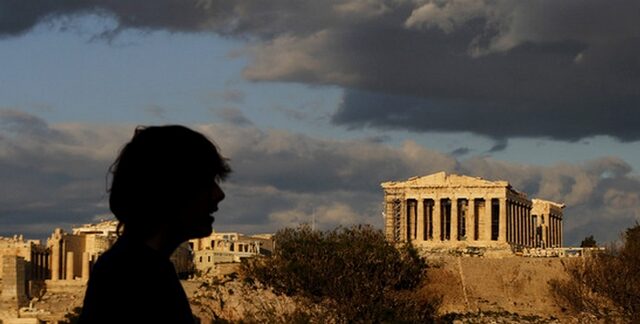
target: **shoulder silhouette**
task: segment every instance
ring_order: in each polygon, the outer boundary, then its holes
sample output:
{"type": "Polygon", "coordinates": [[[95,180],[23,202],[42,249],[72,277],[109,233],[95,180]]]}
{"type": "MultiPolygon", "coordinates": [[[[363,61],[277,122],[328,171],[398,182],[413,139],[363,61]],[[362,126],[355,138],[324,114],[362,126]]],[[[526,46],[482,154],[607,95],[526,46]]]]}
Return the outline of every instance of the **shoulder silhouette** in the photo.
{"type": "Polygon", "coordinates": [[[169,257],[180,244],[190,239],[208,236],[212,233],[213,213],[218,210],[218,203],[226,197],[218,184],[231,172],[226,160],[211,141],[201,134],[183,126],[168,126],[138,127],[131,141],[124,146],[110,170],[112,176],[109,197],[110,208],[119,222],[118,231],[120,236],[114,245],[100,257],[92,269],[79,322],[84,323],[194,323],[188,300],[169,257]]]}

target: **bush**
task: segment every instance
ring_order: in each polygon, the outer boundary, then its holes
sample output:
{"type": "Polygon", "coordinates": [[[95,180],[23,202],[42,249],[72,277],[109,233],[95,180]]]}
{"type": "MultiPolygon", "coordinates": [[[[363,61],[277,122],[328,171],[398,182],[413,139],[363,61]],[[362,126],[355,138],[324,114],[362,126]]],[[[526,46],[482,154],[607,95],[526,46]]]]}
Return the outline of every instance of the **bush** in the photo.
{"type": "Polygon", "coordinates": [[[593,235],[591,235],[584,238],[579,246],[583,248],[588,248],[597,247],[597,243],[593,235]]]}
{"type": "Polygon", "coordinates": [[[627,229],[624,238],[624,244],[620,247],[613,247],[604,252],[585,259],[582,263],[572,265],[568,267],[569,280],[560,281],[557,280],[550,282],[552,292],[557,301],[569,309],[578,313],[582,312],[591,314],[601,318],[613,316],[620,316],[628,321],[636,323],[640,322],[640,265],[640,224],[636,223],[634,227],[627,229]]]}
{"type": "Polygon", "coordinates": [[[279,231],[275,236],[276,249],[271,256],[245,262],[242,266],[243,274],[270,286],[277,292],[304,297],[315,303],[328,304],[329,308],[335,310],[335,317],[347,322],[433,322],[437,301],[422,297],[418,297],[417,288],[422,282],[426,264],[413,247],[408,245],[397,248],[386,240],[383,233],[368,226],[357,226],[324,232],[311,230],[309,226],[302,226],[295,229],[290,228],[279,231]]]}

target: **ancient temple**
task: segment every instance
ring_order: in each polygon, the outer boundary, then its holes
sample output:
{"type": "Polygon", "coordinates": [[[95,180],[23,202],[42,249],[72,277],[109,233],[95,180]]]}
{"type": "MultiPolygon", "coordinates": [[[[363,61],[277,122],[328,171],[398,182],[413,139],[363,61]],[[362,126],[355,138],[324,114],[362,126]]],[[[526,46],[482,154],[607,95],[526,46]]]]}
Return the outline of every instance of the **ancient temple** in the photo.
{"type": "Polygon", "coordinates": [[[388,239],[397,242],[413,242],[416,246],[451,247],[478,246],[541,248],[562,246],[562,222],[564,205],[550,201],[536,199],[530,200],[526,194],[515,189],[506,181],[491,181],[480,178],[439,172],[431,175],[411,178],[405,181],[397,181],[385,182],[381,184],[384,191],[384,216],[385,232],[388,239]]]}

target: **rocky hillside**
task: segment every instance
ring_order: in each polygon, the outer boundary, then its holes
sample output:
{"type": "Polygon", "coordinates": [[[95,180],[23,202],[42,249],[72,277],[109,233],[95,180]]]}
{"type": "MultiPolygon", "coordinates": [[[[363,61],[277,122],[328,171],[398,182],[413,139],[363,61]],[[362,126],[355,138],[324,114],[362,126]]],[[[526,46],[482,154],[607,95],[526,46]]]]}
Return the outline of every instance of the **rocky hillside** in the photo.
{"type": "MultiPolygon", "coordinates": [[[[594,322],[587,318],[579,319],[571,317],[555,304],[550,294],[548,280],[566,277],[564,268],[567,263],[579,261],[579,259],[506,257],[501,258],[456,257],[430,258],[429,284],[423,288],[426,295],[442,295],[442,303],[440,313],[445,322],[468,323],[586,323],[594,322]]],[[[298,312],[311,316],[322,312],[322,306],[316,305],[316,309],[310,309],[308,303],[285,296],[276,295],[269,288],[258,285],[248,285],[227,275],[226,279],[211,279],[187,283],[187,291],[191,297],[193,312],[206,321],[214,318],[234,321],[249,318],[257,319],[266,316],[271,316],[271,320],[281,320],[298,312]]]]}

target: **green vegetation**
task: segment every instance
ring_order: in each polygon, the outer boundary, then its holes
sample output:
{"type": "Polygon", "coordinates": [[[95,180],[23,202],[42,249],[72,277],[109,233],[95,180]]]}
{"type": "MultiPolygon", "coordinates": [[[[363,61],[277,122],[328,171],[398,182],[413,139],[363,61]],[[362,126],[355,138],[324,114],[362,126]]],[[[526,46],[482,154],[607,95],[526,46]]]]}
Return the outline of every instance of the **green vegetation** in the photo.
{"type": "Polygon", "coordinates": [[[593,235],[591,235],[584,238],[579,246],[583,248],[588,248],[597,247],[597,243],[593,235]]]}
{"type": "Polygon", "coordinates": [[[640,224],[636,223],[636,225],[626,230],[623,244],[588,258],[582,263],[577,263],[568,267],[569,279],[563,281],[555,280],[550,283],[552,291],[557,301],[573,312],[590,314],[603,319],[622,318],[626,321],[640,324],[640,224]]]}
{"type": "Polygon", "coordinates": [[[386,240],[383,233],[368,226],[355,226],[348,228],[340,228],[330,231],[315,231],[306,225],[293,229],[280,230],[275,236],[276,249],[272,256],[252,260],[243,264],[242,271],[249,280],[256,280],[272,287],[276,292],[294,296],[300,296],[333,312],[329,317],[341,322],[363,322],[424,323],[433,322],[439,300],[420,294],[420,288],[427,265],[412,246],[408,245],[397,248],[386,240]]]}

